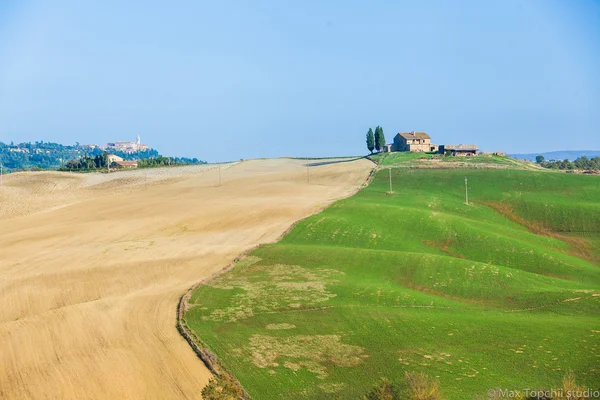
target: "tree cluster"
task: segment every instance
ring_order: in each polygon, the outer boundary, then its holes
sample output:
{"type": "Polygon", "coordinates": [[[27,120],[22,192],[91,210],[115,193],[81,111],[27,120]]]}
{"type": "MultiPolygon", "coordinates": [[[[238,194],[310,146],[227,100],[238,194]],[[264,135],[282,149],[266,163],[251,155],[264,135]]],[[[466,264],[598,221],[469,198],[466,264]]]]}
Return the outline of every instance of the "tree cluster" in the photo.
{"type": "Polygon", "coordinates": [[[6,170],[17,170],[55,168],[60,167],[63,162],[86,155],[85,151],[74,146],[66,146],[55,143],[50,143],[41,141],[33,143],[22,143],[16,144],[13,142],[7,144],[0,142],[0,162],[6,170]]]}
{"type": "Polygon", "coordinates": [[[597,171],[600,170],[600,157],[595,157],[590,159],[585,156],[577,158],[576,160],[572,162],[567,159],[563,160],[553,160],[545,161],[543,156],[537,156],[536,161],[539,165],[545,168],[563,170],[593,170],[597,171]]]}
{"type": "Polygon", "coordinates": [[[104,152],[102,154],[94,156],[84,156],[78,159],[72,160],[67,161],[59,170],[90,170],[107,168],[108,162],[108,153],[104,152]]]}
{"type": "Polygon", "coordinates": [[[163,166],[188,165],[196,164],[200,164],[205,163],[195,158],[175,157],[173,158],[161,156],[157,156],[159,157],[144,159],[140,159],[138,162],[138,168],[149,168],[163,166]]]}
{"type": "Polygon", "coordinates": [[[374,149],[378,152],[382,150],[386,146],[386,142],[384,134],[382,127],[378,126],[375,129],[375,133],[370,127],[366,135],[366,142],[368,150],[372,153],[374,149]]]}

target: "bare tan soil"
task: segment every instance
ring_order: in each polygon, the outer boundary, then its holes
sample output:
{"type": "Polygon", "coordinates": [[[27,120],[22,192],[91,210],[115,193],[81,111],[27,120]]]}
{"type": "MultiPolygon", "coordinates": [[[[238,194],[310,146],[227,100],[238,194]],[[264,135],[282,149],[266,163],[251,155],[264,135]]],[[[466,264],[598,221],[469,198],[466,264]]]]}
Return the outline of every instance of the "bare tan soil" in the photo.
{"type": "Polygon", "coordinates": [[[0,192],[0,399],[138,399],[196,398],[211,375],[176,331],[176,309],[179,298],[193,284],[215,273],[244,251],[258,244],[274,241],[295,221],[319,210],[338,198],[348,196],[364,182],[374,164],[366,160],[312,166],[307,184],[305,161],[288,159],[246,161],[221,167],[222,186],[218,186],[218,172],[214,165],[120,172],[111,174],[21,173],[5,176],[0,192]]]}

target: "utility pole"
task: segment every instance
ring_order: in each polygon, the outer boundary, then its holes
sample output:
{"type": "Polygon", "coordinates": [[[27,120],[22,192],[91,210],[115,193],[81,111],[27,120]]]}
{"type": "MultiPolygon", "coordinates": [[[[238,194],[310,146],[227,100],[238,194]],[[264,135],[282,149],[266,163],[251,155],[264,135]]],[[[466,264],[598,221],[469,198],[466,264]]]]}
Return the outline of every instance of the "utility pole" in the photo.
{"type": "Polygon", "coordinates": [[[393,193],[392,184],[392,180],[391,167],[388,169],[389,173],[389,185],[390,189],[389,192],[390,194],[393,193]]]}
{"type": "Polygon", "coordinates": [[[468,196],[468,181],[466,176],[465,178],[465,191],[466,201],[466,205],[469,205],[468,196]]]}

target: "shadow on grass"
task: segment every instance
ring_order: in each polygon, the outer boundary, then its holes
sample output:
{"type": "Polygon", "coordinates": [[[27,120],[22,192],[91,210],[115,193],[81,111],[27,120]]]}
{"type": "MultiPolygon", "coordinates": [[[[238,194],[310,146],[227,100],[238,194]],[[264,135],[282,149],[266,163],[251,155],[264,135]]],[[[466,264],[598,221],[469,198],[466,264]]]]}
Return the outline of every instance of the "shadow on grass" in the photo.
{"type": "Polygon", "coordinates": [[[334,164],[351,162],[362,159],[366,159],[367,157],[368,156],[364,156],[360,157],[357,157],[348,159],[338,160],[327,161],[317,162],[307,163],[306,166],[311,167],[321,166],[334,164]]]}

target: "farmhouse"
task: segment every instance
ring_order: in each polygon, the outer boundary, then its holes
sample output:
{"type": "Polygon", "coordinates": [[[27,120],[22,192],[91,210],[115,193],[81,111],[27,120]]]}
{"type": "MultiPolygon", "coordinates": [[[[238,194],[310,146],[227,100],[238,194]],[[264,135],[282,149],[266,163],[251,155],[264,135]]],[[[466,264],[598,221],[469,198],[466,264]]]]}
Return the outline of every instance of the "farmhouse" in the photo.
{"type": "Polygon", "coordinates": [[[109,154],[107,157],[108,157],[108,161],[111,168],[137,168],[138,166],[138,162],[134,160],[135,161],[127,161],[122,158],[118,156],[113,154],[109,154]]]}
{"type": "Polygon", "coordinates": [[[478,155],[479,151],[476,144],[459,144],[457,145],[450,144],[446,145],[439,145],[439,152],[443,154],[449,153],[453,156],[467,156],[478,155]]]}
{"type": "Polygon", "coordinates": [[[111,163],[111,167],[114,168],[137,168],[138,166],[138,162],[136,161],[126,161],[123,160],[119,161],[115,161],[111,163]]]}
{"type": "Polygon", "coordinates": [[[424,132],[411,131],[413,132],[399,132],[394,138],[393,144],[389,145],[385,145],[382,149],[383,152],[425,152],[446,154],[454,156],[470,156],[480,154],[476,144],[463,144],[453,145],[455,144],[440,145],[432,144],[430,136],[424,132]]]}
{"type": "Polygon", "coordinates": [[[107,156],[109,164],[114,163],[112,162],[117,162],[124,161],[123,158],[120,157],[116,155],[112,154],[108,154],[108,156],[107,156]]]}
{"type": "Polygon", "coordinates": [[[419,132],[413,131],[411,132],[399,132],[394,138],[394,142],[392,146],[392,151],[428,152],[437,151],[438,145],[432,145],[430,136],[424,132],[419,132]]]}

